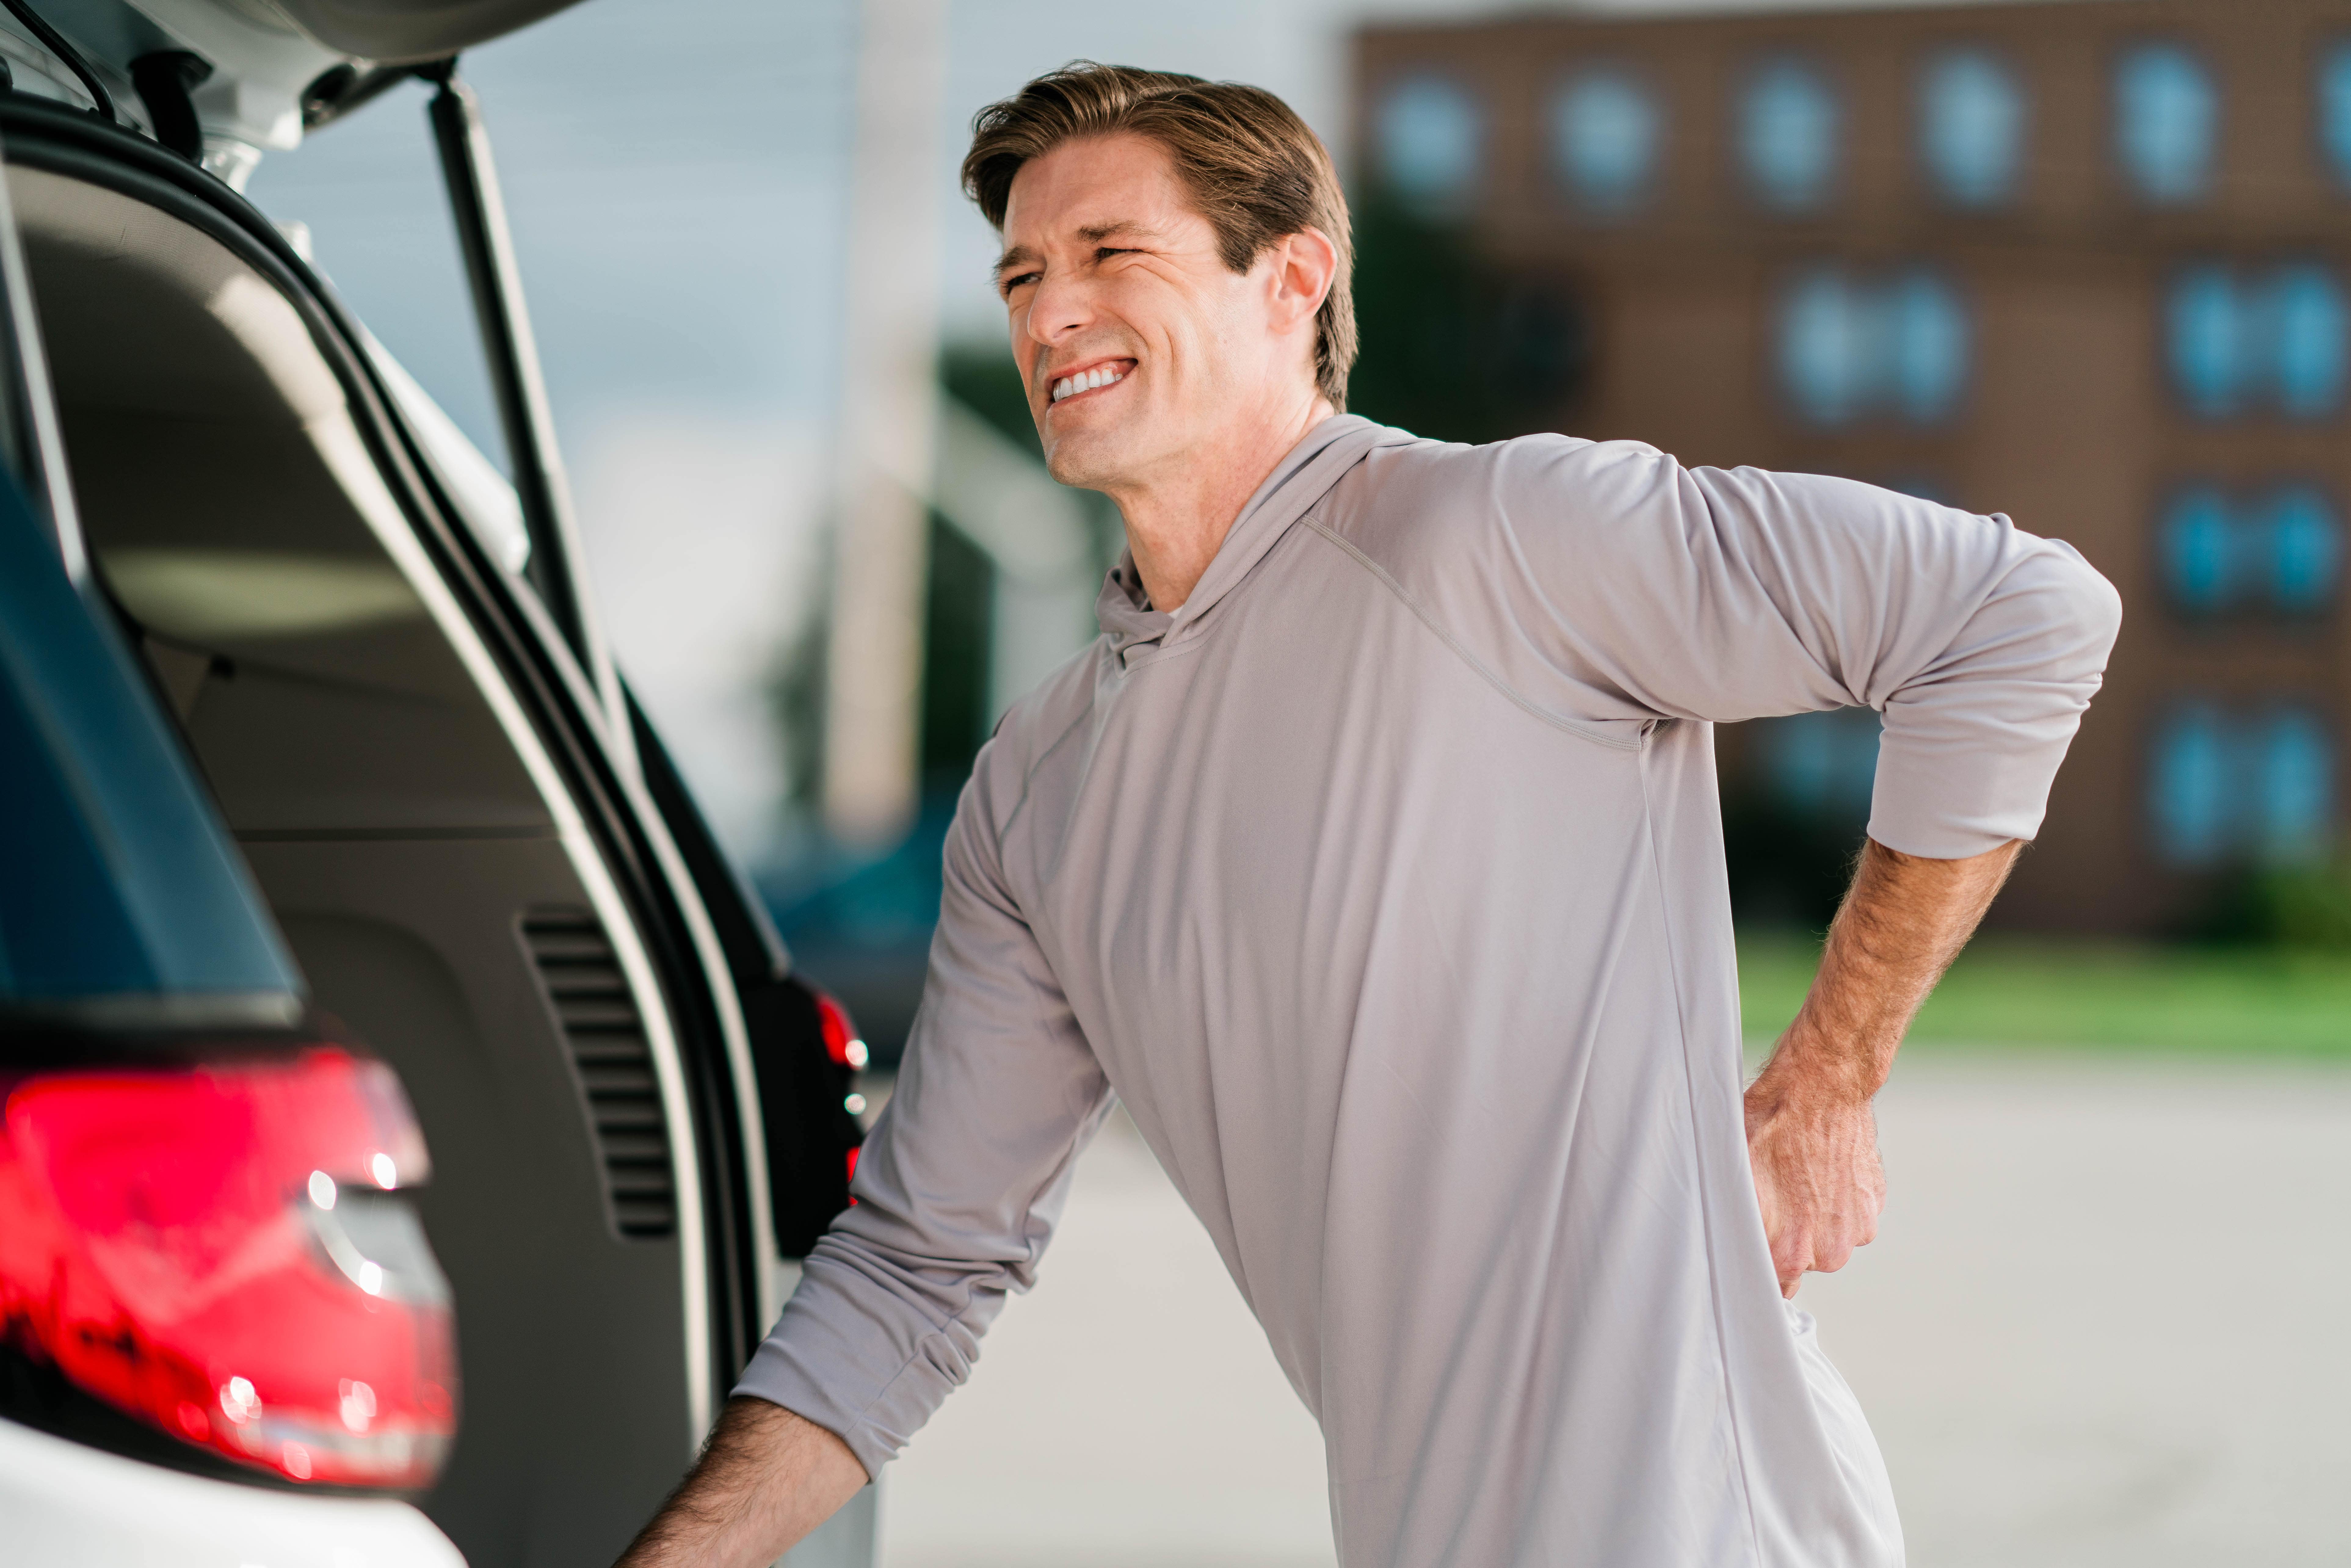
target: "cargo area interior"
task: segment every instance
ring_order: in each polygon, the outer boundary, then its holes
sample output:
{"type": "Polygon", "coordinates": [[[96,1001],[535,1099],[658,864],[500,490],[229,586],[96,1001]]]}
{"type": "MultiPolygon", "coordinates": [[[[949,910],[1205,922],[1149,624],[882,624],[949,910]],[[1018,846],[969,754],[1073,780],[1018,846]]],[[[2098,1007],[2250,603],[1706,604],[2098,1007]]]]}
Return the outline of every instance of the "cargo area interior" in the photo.
{"type": "Polygon", "coordinates": [[[7,173],[57,397],[74,488],[92,555],[296,953],[317,1002],[395,1067],[416,1106],[435,1166],[419,1206],[455,1297],[461,1364],[460,1436],[441,1484],[420,1503],[477,1567],[610,1559],[649,1514],[690,1453],[687,1334],[678,1200],[642,1019],[545,795],[485,688],[419,579],[423,557],[302,319],[273,284],[218,238],[119,191],[17,165],[7,173]]]}

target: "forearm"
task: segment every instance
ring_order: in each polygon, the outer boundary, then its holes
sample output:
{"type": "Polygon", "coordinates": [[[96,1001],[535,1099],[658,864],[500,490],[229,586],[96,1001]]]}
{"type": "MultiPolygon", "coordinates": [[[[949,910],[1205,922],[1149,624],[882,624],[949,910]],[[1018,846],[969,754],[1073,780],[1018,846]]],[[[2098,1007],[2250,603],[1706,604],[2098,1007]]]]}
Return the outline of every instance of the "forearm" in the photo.
{"type": "Polygon", "coordinates": [[[1874,1237],[1885,1191],[1870,1101],[1887,1077],[1896,1048],[1921,1003],[1968,938],[2008,873],[2020,846],[2014,841],[1965,859],[1935,860],[1904,854],[1867,841],[1854,883],[1835,920],[1808,998],[1745,1097],[1748,1143],[1763,1227],[1782,1292],[1792,1297],[1806,1270],[1834,1271],[1874,1237]]]}
{"type": "Polygon", "coordinates": [[[1794,1079],[1851,1103],[1865,1102],[1884,1084],[1898,1045],[1921,1004],[1970,936],[2007,876],[2022,846],[2014,841],[1966,859],[1940,860],[1907,855],[1867,840],[1851,888],[1833,924],[1818,971],[1803,1006],[1780,1042],[1767,1071],[1778,1079],[1794,1079]]]}
{"type": "Polygon", "coordinates": [[[844,1504],[869,1479],[862,1465],[839,1437],[782,1407],[758,1399],[740,1397],[730,1400],[694,1469],[619,1562],[621,1568],[762,1568],[775,1561],[844,1504]]]}

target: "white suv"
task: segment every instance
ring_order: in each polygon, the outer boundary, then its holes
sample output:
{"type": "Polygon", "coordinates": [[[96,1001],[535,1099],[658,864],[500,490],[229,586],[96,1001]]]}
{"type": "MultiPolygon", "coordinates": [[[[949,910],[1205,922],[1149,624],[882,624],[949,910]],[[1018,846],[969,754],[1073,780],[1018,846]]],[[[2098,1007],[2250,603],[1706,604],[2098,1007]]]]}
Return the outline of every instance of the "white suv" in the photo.
{"type": "MultiPolygon", "coordinates": [[[[597,633],[478,115],[455,71],[455,49],[555,7],[542,0],[406,5],[366,0],[0,0],[10,330],[0,510],[0,1562],[396,1568],[610,1561],[681,1474],[804,1251],[844,1202],[859,1128],[843,1105],[863,1051],[841,1009],[804,985],[709,834],[597,633]],[[289,244],[233,186],[296,116],[314,129],[411,73],[442,84],[432,110],[516,470],[510,486],[373,345],[289,244]]],[[[870,1563],[871,1492],[792,1561],[870,1563]]]]}

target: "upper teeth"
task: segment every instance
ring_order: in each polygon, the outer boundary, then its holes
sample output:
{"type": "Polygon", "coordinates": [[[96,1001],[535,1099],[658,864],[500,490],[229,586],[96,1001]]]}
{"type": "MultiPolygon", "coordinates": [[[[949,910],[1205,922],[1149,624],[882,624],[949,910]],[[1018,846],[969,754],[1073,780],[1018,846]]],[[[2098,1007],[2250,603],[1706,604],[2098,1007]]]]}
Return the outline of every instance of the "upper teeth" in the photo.
{"type": "Polygon", "coordinates": [[[1123,379],[1125,372],[1118,368],[1104,366],[1074,376],[1063,378],[1053,383],[1050,393],[1051,401],[1058,402],[1075,393],[1114,383],[1123,379]]]}

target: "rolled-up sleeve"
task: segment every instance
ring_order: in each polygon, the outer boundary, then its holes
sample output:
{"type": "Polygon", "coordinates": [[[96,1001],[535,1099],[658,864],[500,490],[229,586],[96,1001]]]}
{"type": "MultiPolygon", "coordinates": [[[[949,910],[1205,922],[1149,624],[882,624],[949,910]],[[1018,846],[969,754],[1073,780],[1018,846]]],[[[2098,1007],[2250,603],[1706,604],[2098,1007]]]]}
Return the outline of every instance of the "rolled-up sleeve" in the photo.
{"type": "Polygon", "coordinates": [[[1539,591],[1554,665],[1614,699],[1661,716],[1727,722],[1853,705],[1879,710],[1883,727],[1869,835],[1889,848],[1923,856],[1959,859],[2038,833],[2053,779],[2101,678],[2121,620],[2118,594],[2070,545],[2025,534],[2003,516],[1979,516],[1844,478],[1686,467],[1644,445],[1529,442],[1500,475],[1510,554],[1539,591]]]}
{"type": "Polygon", "coordinates": [[[1109,1086],[1001,873],[990,785],[1002,760],[984,752],[947,835],[941,919],[931,949],[926,990],[892,1098],[868,1141],[852,1190],[855,1201],[807,1258],[800,1285],[733,1391],[778,1404],[839,1435],[872,1476],[969,1375],[983,1334],[1010,1291],[1027,1290],[1066,1199],[1075,1162],[1110,1104],[1109,1086]]]}

